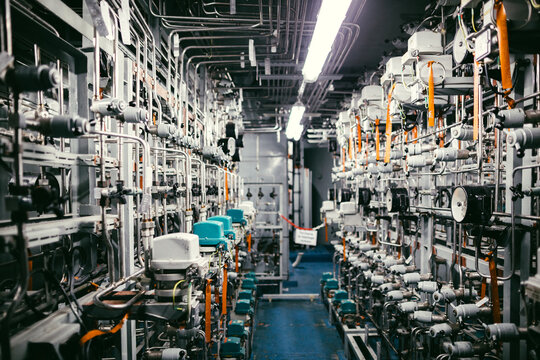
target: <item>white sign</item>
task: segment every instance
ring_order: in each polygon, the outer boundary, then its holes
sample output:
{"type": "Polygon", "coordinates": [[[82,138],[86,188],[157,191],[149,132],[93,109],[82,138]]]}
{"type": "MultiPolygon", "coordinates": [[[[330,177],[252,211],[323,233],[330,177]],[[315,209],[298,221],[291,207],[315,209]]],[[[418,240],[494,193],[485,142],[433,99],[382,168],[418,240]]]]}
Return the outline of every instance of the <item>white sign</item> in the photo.
{"type": "Polygon", "coordinates": [[[315,230],[304,230],[296,229],[295,232],[295,243],[298,244],[312,246],[316,246],[317,244],[317,231],[315,230]]]}

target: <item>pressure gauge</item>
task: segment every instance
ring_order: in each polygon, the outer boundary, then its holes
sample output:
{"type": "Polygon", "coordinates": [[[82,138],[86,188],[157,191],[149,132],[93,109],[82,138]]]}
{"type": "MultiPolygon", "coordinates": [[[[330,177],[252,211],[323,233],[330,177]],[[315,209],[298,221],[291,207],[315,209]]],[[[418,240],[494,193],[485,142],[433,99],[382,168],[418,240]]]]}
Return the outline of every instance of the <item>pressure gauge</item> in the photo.
{"type": "Polygon", "coordinates": [[[463,32],[458,29],[455,35],[453,45],[453,57],[456,63],[461,64],[470,60],[471,60],[472,56],[468,49],[468,41],[465,36],[463,32]]]}
{"type": "Polygon", "coordinates": [[[409,198],[407,189],[403,188],[392,188],[387,191],[386,196],[386,200],[387,210],[390,212],[404,212],[408,210],[409,206],[409,198]]]}
{"type": "Polygon", "coordinates": [[[477,224],[486,223],[490,218],[492,213],[491,200],[491,193],[488,187],[481,186],[460,186],[455,188],[452,194],[451,207],[452,217],[459,223],[472,223],[477,224]]]}
{"type": "Polygon", "coordinates": [[[234,138],[230,137],[226,138],[225,138],[218,140],[218,144],[222,149],[225,154],[229,154],[231,155],[235,153],[236,147],[236,142],[234,138]]]}

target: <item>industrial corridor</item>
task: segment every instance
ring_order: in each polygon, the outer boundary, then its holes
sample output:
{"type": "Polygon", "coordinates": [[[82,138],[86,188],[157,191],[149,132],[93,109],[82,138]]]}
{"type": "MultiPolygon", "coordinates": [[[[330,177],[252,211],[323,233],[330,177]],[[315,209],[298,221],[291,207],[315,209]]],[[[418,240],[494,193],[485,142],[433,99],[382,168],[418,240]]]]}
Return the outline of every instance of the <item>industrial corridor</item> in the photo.
{"type": "Polygon", "coordinates": [[[0,0],[0,360],[540,360],[540,0],[0,0]]]}

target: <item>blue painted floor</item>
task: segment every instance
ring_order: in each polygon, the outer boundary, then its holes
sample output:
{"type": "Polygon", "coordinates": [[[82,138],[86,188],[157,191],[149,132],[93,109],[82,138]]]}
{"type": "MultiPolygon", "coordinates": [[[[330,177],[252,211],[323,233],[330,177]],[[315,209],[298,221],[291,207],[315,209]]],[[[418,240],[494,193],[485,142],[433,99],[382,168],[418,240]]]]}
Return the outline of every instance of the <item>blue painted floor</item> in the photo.
{"type": "MultiPolygon", "coordinates": [[[[253,360],[294,360],[311,359],[340,360],[344,359],[342,342],[334,326],[329,325],[328,314],[320,301],[315,301],[274,301],[270,303],[266,301],[260,301],[257,310],[257,322],[254,337],[253,360]]],[[[323,272],[332,270],[331,258],[325,255],[325,249],[321,253],[321,249],[317,249],[311,254],[307,254],[297,268],[290,270],[290,280],[283,285],[290,290],[283,293],[319,293],[319,282],[323,272]]]]}

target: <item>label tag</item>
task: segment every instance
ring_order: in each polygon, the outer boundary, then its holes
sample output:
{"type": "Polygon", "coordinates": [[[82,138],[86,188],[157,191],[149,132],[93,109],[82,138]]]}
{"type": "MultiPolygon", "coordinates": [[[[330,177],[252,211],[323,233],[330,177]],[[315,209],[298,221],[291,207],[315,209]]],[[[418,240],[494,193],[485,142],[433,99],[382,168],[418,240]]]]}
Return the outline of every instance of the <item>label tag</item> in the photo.
{"type": "Polygon", "coordinates": [[[489,298],[487,297],[485,297],[483,298],[477,302],[476,301],[476,306],[479,307],[483,306],[485,304],[489,301],[489,298]]]}
{"type": "Polygon", "coordinates": [[[130,16],[129,0],[122,0],[122,6],[118,12],[120,29],[122,41],[123,45],[131,45],[130,26],[129,28],[130,16]]]}
{"type": "Polygon", "coordinates": [[[151,195],[149,194],[143,194],[142,199],[140,205],[139,212],[142,214],[148,214],[150,213],[151,203],[151,195]]]}
{"type": "Polygon", "coordinates": [[[315,230],[304,230],[296,229],[295,232],[295,243],[298,244],[312,246],[316,246],[317,242],[317,231],[315,230]]]}
{"type": "Polygon", "coordinates": [[[406,265],[410,265],[411,261],[412,263],[413,257],[411,254],[405,261],[406,265]]]}

